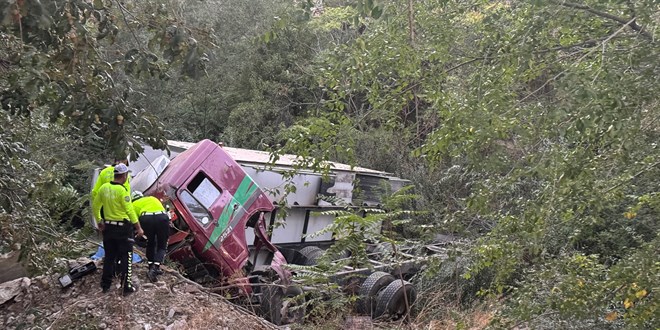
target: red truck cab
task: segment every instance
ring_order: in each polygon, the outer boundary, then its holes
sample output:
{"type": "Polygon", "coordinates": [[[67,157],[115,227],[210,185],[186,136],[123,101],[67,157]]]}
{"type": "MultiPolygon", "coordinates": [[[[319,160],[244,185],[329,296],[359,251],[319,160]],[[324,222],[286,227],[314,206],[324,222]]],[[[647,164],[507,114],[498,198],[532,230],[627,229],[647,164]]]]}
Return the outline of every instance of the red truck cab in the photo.
{"type": "Polygon", "coordinates": [[[174,209],[179,227],[169,240],[169,258],[183,265],[196,267],[186,272],[204,271],[209,272],[207,276],[236,284],[246,294],[252,293],[248,278],[250,270],[247,266],[250,253],[246,239],[246,226],[255,228],[255,238],[254,246],[258,249],[265,246],[272,254],[272,261],[270,267],[283,283],[289,283],[290,273],[281,266],[286,263],[284,257],[268,239],[264,217],[265,213],[272,212],[275,208],[273,204],[240,165],[233,160],[222,147],[209,140],[203,140],[174,158],[151,186],[146,190],[144,194],[155,196],[174,209]],[[193,265],[194,260],[198,260],[199,264],[193,265]]]}

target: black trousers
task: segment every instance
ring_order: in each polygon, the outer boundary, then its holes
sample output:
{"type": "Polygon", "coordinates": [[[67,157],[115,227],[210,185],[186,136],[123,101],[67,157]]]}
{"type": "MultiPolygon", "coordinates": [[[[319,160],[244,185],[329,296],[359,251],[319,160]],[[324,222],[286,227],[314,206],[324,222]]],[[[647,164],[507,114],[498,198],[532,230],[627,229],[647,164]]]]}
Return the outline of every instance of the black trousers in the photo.
{"type": "Polygon", "coordinates": [[[131,234],[133,227],[128,221],[124,221],[123,226],[109,224],[105,224],[105,229],[103,232],[103,241],[105,253],[105,258],[103,266],[103,271],[101,281],[101,287],[104,289],[110,288],[116,270],[115,266],[120,268],[117,273],[121,274],[122,282],[125,291],[132,288],[132,283],[131,279],[132,273],[132,263],[133,243],[131,234]]]}
{"type": "Polygon", "coordinates": [[[163,263],[167,249],[169,234],[169,217],[165,214],[157,214],[155,215],[144,215],[140,216],[139,220],[147,238],[146,256],[149,263],[163,263]]]}

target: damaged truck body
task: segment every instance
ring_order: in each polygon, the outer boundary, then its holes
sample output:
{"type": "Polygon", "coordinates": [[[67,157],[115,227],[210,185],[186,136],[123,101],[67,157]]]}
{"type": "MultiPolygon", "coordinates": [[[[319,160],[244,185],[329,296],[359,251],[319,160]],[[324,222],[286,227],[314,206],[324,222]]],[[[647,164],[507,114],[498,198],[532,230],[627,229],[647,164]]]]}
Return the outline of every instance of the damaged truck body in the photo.
{"type": "MultiPolygon", "coordinates": [[[[310,171],[299,171],[291,179],[296,186],[295,192],[284,195],[285,171],[293,167],[296,156],[284,155],[273,164],[268,153],[252,150],[224,147],[207,139],[197,143],[170,141],[171,157],[147,147],[140,160],[130,165],[136,174],[132,181],[132,188],[161,199],[171,213],[171,234],[168,244],[168,258],[180,265],[186,276],[204,285],[221,287],[235,299],[252,304],[259,304],[264,317],[274,323],[281,324],[298,320],[305,311],[292,308],[284,299],[302,293],[301,288],[295,284],[291,271],[284,266],[288,263],[311,265],[333,242],[332,233],[309,236],[332,223],[334,216],[318,214],[321,210],[337,208],[318,199],[318,195],[330,195],[352,204],[355,190],[362,191],[360,202],[375,207],[379,206],[378,186],[387,185],[393,192],[403,187],[407,182],[383,172],[331,162],[330,180],[322,180],[321,174],[310,171]],[[285,197],[287,210],[283,226],[275,226],[278,202],[285,197]]],[[[347,269],[344,274],[363,274],[362,280],[358,285],[361,301],[357,311],[376,317],[385,314],[405,314],[416,294],[411,284],[403,280],[412,274],[418,258],[411,254],[408,267],[392,266],[373,260],[371,267],[360,269],[347,269]]],[[[336,279],[338,274],[332,274],[328,276],[336,279]]]]}

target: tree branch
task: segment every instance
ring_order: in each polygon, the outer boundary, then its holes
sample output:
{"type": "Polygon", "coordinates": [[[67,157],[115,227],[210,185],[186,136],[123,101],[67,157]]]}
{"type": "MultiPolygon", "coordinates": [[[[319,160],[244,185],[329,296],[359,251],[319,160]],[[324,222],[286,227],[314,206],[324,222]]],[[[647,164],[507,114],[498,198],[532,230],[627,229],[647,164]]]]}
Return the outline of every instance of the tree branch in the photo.
{"type": "MultiPolygon", "coordinates": [[[[246,308],[230,302],[223,296],[213,292],[211,288],[204,287],[204,286],[185,277],[178,272],[172,269],[168,268],[162,268],[163,271],[170,274],[174,276],[182,282],[192,285],[196,287],[201,291],[222,301],[227,303],[227,307],[239,313],[253,317],[257,314],[251,311],[246,308]]],[[[264,319],[260,319],[259,321],[262,325],[268,329],[277,329],[277,327],[264,319]]]]}
{"type": "Polygon", "coordinates": [[[463,66],[470,64],[479,60],[484,60],[488,58],[489,57],[478,57],[458,64],[444,71],[445,74],[455,70],[463,66]]]}
{"type": "Polygon", "coordinates": [[[621,182],[607,189],[602,193],[606,194],[615,189],[621,186],[626,183],[627,183],[641,175],[654,168],[660,165],[660,162],[655,162],[657,163],[652,164],[641,170],[632,176],[627,180],[621,182]]]}
{"type": "Polygon", "coordinates": [[[413,47],[415,43],[415,30],[414,13],[414,9],[413,0],[408,0],[408,14],[409,34],[410,42],[413,47]]]}
{"type": "Polygon", "coordinates": [[[611,14],[603,11],[597,10],[586,5],[568,2],[561,2],[553,1],[553,3],[558,4],[565,7],[582,10],[589,12],[597,16],[609,19],[617,22],[622,25],[627,25],[634,30],[638,32],[645,37],[649,39],[653,39],[653,36],[641,26],[636,23],[635,18],[637,17],[633,17],[630,19],[628,19],[611,14]]]}
{"type": "Polygon", "coordinates": [[[565,46],[558,46],[550,48],[535,51],[532,53],[539,54],[555,51],[566,50],[567,50],[578,47],[586,47],[590,48],[595,46],[602,42],[603,41],[609,38],[610,40],[615,38],[610,38],[610,36],[606,36],[608,37],[602,37],[602,38],[586,40],[586,41],[578,43],[565,46]]]}
{"type": "MultiPolygon", "coordinates": [[[[528,94],[517,102],[519,103],[523,102],[528,98],[535,94],[539,91],[543,89],[546,85],[562,76],[562,75],[569,70],[567,69],[564,70],[545,82],[543,85],[534,91],[528,94]]],[[[632,23],[634,20],[634,18],[627,22],[619,29],[611,35],[604,39],[600,44],[604,47],[605,44],[614,38],[625,29],[625,27],[632,23]]],[[[598,48],[592,46],[592,49],[579,58],[575,63],[576,64],[580,63],[583,59],[590,55],[598,48]]]]}
{"type": "Polygon", "coordinates": [[[138,48],[142,48],[141,44],[134,31],[131,27],[127,19],[125,12],[127,12],[126,8],[117,0],[115,0],[115,1],[119,7],[122,14],[123,19],[127,27],[131,33],[135,41],[138,48]]]}
{"type": "Polygon", "coordinates": [[[19,27],[19,31],[21,43],[23,43],[23,31],[22,16],[20,12],[21,8],[23,5],[23,1],[18,1],[14,4],[16,5],[17,15],[16,13],[17,20],[19,27]]]}

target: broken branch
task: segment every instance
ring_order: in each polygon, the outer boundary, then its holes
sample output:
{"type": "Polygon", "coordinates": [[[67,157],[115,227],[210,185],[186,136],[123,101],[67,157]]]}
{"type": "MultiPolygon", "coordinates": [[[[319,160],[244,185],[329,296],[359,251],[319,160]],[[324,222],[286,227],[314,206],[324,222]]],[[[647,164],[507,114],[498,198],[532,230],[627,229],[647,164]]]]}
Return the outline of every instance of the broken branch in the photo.
{"type": "MultiPolygon", "coordinates": [[[[244,308],[240,306],[231,303],[227,301],[227,299],[221,295],[218,294],[211,291],[207,288],[198,283],[186,278],[178,272],[170,269],[165,268],[164,271],[173,275],[181,281],[194,286],[198,287],[201,291],[206,293],[210,295],[228,302],[228,306],[230,306],[236,311],[242,314],[247,315],[254,316],[255,314],[244,308]]],[[[262,319],[261,322],[265,327],[275,329],[279,329],[274,325],[267,321],[262,319]]]]}

